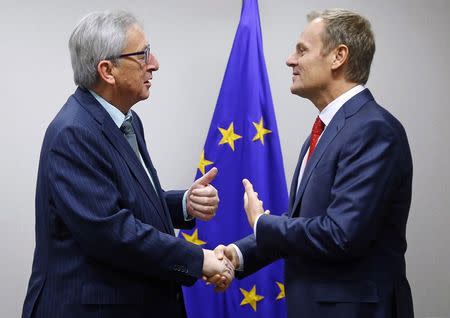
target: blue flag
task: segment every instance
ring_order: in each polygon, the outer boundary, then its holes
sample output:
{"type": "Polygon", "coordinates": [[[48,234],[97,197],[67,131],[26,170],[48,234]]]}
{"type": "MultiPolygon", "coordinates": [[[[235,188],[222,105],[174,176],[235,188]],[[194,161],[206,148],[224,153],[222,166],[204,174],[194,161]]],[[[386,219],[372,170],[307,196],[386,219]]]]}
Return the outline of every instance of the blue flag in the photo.
{"type": "MultiPolygon", "coordinates": [[[[215,166],[220,171],[212,184],[218,189],[220,200],[217,216],[208,222],[197,221],[196,229],[181,232],[180,236],[207,249],[213,249],[220,244],[226,245],[252,233],[243,206],[244,189],[242,183],[242,178],[249,178],[264,204],[264,208],[278,215],[287,211],[288,197],[278,133],[263,51],[261,31],[257,0],[243,0],[240,22],[236,34],[213,117],[197,171],[197,178],[215,166]]],[[[243,280],[234,280],[229,289],[224,293],[215,293],[212,287],[200,280],[194,286],[184,288],[185,302],[189,318],[286,317],[284,290],[283,261],[279,260],[243,280]]]]}

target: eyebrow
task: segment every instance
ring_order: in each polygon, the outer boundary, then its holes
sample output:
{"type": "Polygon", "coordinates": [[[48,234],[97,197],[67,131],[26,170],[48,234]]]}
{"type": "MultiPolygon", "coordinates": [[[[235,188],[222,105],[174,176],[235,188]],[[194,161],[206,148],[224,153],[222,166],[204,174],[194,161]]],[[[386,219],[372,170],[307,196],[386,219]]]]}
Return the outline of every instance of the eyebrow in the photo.
{"type": "Polygon", "coordinates": [[[141,52],[146,51],[144,50],[148,47],[146,46],[150,46],[148,44],[144,45],[144,46],[139,48],[137,52],[141,52]]]}

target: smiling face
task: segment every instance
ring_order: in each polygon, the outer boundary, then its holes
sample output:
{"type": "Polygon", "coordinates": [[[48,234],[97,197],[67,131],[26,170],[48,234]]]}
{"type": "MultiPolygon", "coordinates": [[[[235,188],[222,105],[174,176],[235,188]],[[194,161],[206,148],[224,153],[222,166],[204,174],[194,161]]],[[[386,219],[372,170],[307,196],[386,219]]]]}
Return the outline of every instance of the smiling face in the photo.
{"type": "MultiPolygon", "coordinates": [[[[153,76],[153,72],[159,70],[159,63],[154,55],[150,54],[146,62],[143,53],[142,55],[130,56],[121,58],[118,63],[114,68],[113,72],[115,80],[115,85],[116,97],[120,99],[120,103],[126,108],[130,108],[139,101],[147,99],[150,93],[151,81],[153,76]]],[[[134,25],[127,31],[127,43],[122,54],[137,52],[145,50],[148,42],[142,29],[138,26],[134,25]]]]}
{"type": "Polygon", "coordinates": [[[318,99],[321,93],[327,89],[332,80],[332,70],[331,66],[333,62],[333,58],[331,52],[328,54],[323,54],[322,50],[323,46],[322,42],[321,35],[325,27],[323,20],[319,18],[309,23],[299,38],[295,51],[288,57],[286,64],[293,69],[293,82],[290,89],[293,94],[309,99],[313,102],[318,99]]]}

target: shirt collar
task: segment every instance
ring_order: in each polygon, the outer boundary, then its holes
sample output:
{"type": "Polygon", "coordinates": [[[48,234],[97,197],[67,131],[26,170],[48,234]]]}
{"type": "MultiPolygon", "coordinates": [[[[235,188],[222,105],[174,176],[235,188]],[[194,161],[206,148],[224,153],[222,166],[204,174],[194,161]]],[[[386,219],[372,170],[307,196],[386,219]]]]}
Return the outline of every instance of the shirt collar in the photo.
{"type": "Polygon", "coordinates": [[[113,120],[119,129],[120,128],[123,122],[129,118],[131,117],[132,119],[132,114],[130,110],[125,116],[118,108],[117,108],[108,102],[103,98],[92,90],[88,90],[94,97],[102,106],[107,112],[113,120]]]}
{"type": "Polygon", "coordinates": [[[357,85],[343,94],[341,95],[326,106],[319,114],[319,116],[322,121],[325,125],[326,126],[328,126],[334,116],[345,103],[353,97],[365,89],[366,88],[362,85],[357,85]]]}

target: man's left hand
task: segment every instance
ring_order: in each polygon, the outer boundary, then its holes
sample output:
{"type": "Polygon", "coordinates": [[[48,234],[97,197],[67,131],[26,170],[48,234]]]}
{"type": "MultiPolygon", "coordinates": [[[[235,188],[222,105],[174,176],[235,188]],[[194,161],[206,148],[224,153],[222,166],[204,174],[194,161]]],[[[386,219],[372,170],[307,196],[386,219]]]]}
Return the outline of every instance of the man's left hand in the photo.
{"type": "Polygon", "coordinates": [[[187,198],[187,209],[190,216],[197,218],[204,221],[208,221],[215,216],[218,206],[219,202],[218,191],[210,184],[216,176],[219,170],[215,167],[209,171],[201,177],[194,182],[188,191],[187,198]]]}
{"type": "Polygon", "coordinates": [[[243,179],[243,184],[245,188],[244,199],[244,206],[250,226],[253,228],[257,217],[262,214],[264,214],[263,202],[258,198],[258,193],[254,191],[253,186],[248,179],[243,179]]]}

